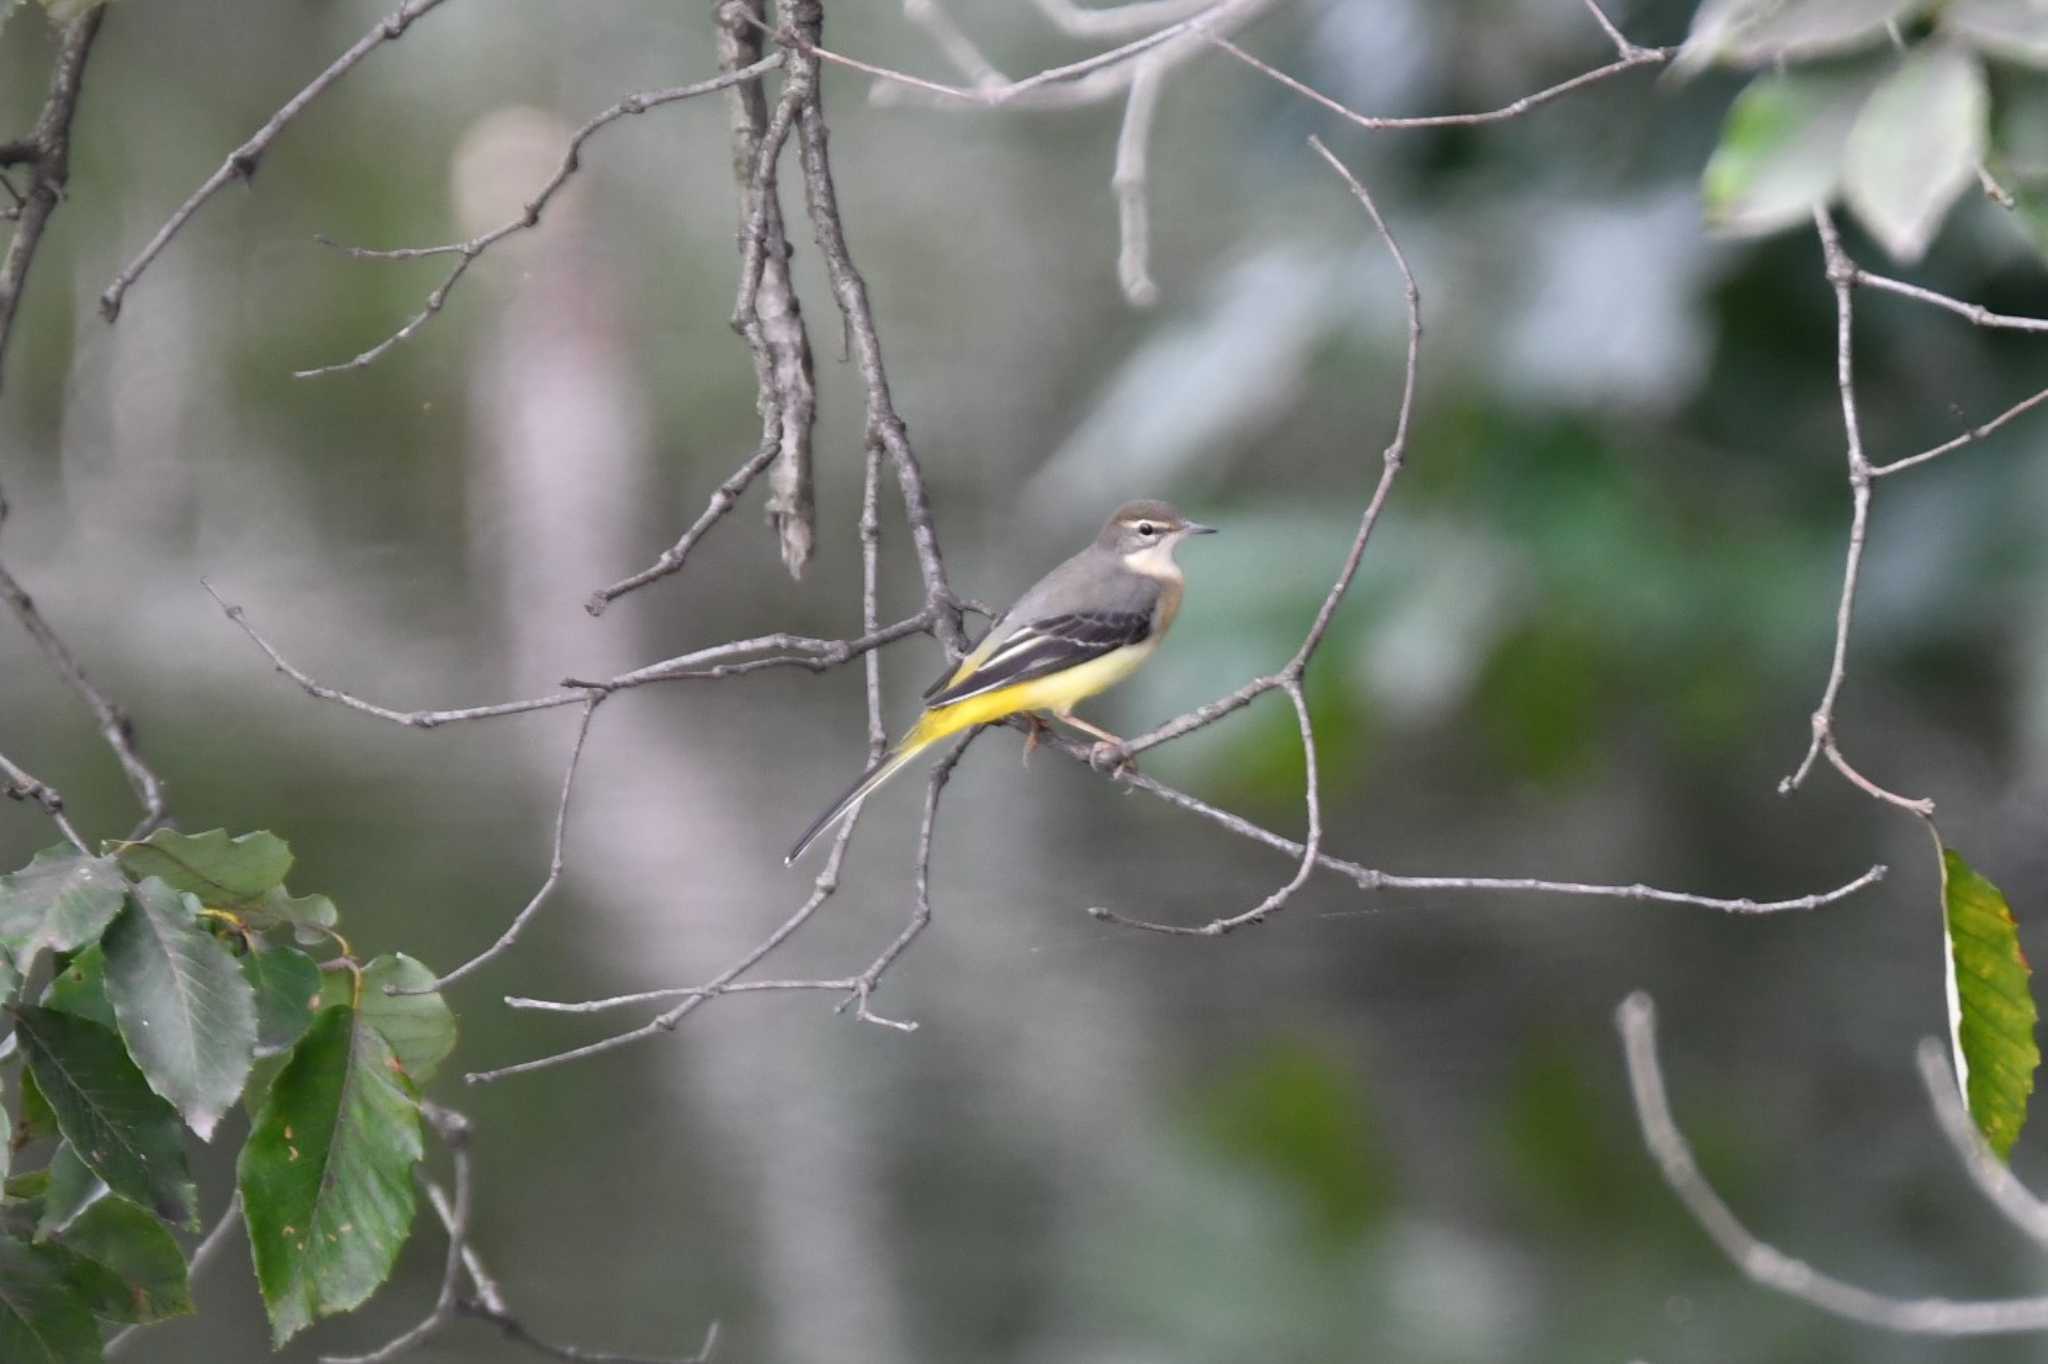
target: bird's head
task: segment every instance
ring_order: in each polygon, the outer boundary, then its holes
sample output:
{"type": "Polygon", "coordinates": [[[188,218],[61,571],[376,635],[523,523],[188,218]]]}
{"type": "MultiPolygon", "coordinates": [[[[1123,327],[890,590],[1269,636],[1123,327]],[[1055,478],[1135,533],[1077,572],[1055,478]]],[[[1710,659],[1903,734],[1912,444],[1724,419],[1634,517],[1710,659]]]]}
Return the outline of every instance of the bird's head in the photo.
{"type": "Polygon", "coordinates": [[[1173,564],[1173,550],[1188,536],[1214,533],[1216,528],[1190,521],[1168,503],[1154,500],[1141,500],[1127,503],[1117,509],[1106,523],[1097,539],[1097,545],[1115,553],[1133,568],[1141,572],[1178,574],[1173,564]]]}

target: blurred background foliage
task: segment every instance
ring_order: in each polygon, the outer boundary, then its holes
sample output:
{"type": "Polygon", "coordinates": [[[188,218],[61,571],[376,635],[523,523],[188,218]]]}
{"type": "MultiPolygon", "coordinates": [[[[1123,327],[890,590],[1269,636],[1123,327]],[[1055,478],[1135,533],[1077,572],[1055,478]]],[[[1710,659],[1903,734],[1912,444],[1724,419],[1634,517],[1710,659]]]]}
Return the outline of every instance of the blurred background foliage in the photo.
{"type": "MultiPolygon", "coordinates": [[[[1736,244],[1705,231],[1698,182],[1742,76],[1627,74],[1502,126],[1369,136],[1334,121],[1217,53],[1169,80],[1151,163],[1158,307],[1134,312],[1117,294],[1110,172],[1121,104],[1047,113],[875,107],[850,72],[826,73],[845,213],[961,591],[1003,600],[1080,542],[1123,496],[1168,495],[1229,533],[1189,552],[1190,600],[1168,648],[1094,718],[1138,730],[1285,659],[1341,558],[1394,416],[1403,335],[1397,281],[1348,197],[1302,145],[1317,130],[1368,181],[1416,265],[1428,327],[1411,466],[1311,678],[1333,849],[1392,871],[1633,881],[1757,899],[1804,894],[1891,862],[1879,888],[1813,915],[1744,919],[1679,908],[1521,896],[1377,894],[1319,880],[1274,923],[1215,942],[1127,935],[1085,916],[1089,904],[1193,922],[1249,905],[1286,874],[1284,861],[996,735],[977,744],[948,793],[934,869],[938,924],[891,976],[877,1007],[925,1025],[912,1036],[855,1026],[809,996],[723,1000],[637,1050],[479,1090],[437,1086],[479,1121],[479,1245],[537,1333],[608,1348],[686,1353],[717,1318],[729,1358],[1075,1361],[2029,1359],[2048,1341],[1901,1341],[1748,1288],[1663,1192],[1636,1139],[1609,1017],[1629,988],[1659,996],[1675,1102],[1710,1174],[1764,1237],[1875,1289],[1966,1297],[2043,1290],[2048,1268],[1972,1198],[1923,1108],[1910,1050],[1943,1023],[1937,874],[1921,831],[1823,774],[1782,800],[1826,667],[1847,517],[1829,299],[1810,232],[1736,244]]],[[[456,240],[517,210],[580,120],[624,94],[713,71],[707,6],[451,4],[361,67],[280,139],[251,187],[211,203],[105,327],[92,303],[112,272],[220,157],[381,12],[356,0],[119,0],[92,62],[69,199],[42,251],[0,405],[7,560],[135,721],[183,828],[275,828],[346,914],[358,947],[451,964],[487,943],[540,879],[569,712],[417,734],[315,704],[272,672],[204,597],[203,573],[316,676],[396,706],[487,702],[764,629],[855,630],[860,397],[806,233],[794,263],[820,357],[820,557],[803,585],[786,578],[752,501],[675,577],[591,621],[580,602],[669,543],[754,441],[752,371],[726,319],[736,271],[724,111],[703,100],[608,129],[544,225],[484,259],[422,334],[364,372],[293,380],[380,340],[419,308],[441,265],[353,262],[312,238],[385,246],[456,240]]],[[[781,920],[808,885],[776,852],[862,759],[861,684],[852,670],[640,691],[608,705],[594,730],[564,890],[514,955],[452,993],[465,1033],[453,1069],[502,1065],[611,1030],[502,1008],[503,993],[574,997],[700,981],[781,920]]],[[[2035,418],[1881,489],[1841,722],[1848,752],[1888,786],[1928,795],[2041,947],[2048,750],[2044,427],[2035,418]]],[[[1609,59],[1605,38],[1569,0],[1304,0],[1247,31],[1259,54],[1357,109],[1394,114],[1489,108],[1609,59]]],[[[1924,448],[2041,386],[2041,344],[1876,295],[1859,302],[1859,390],[1874,460],[1924,448]]],[[[117,768],[24,635],[0,632],[0,747],[63,789],[89,835],[132,822],[117,768]]],[[[841,893],[774,974],[837,974],[865,960],[906,914],[918,793],[906,783],[867,812],[841,893]]],[[[1289,831],[1300,827],[1301,757],[1278,699],[1145,760],[1158,775],[1289,831]]],[[[2048,275],[2027,220],[1969,193],[1913,278],[2006,312],[2048,311],[2048,275]]],[[[259,1357],[262,1317],[239,1247],[199,1281],[202,1316],[152,1333],[152,1361],[259,1357]]],[[[309,1333],[286,1357],[357,1348],[426,1309],[442,1251],[424,1221],[397,1279],[365,1312],[309,1333]]],[[[1012,74],[1085,54],[1026,6],[957,0],[949,9],[1012,74]]],[[[872,5],[829,15],[826,41],[870,60],[946,76],[928,35],[872,5]]],[[[0,127],[24,127],[40,101],[51,44],[32,10],[0,31],[0,127]]],[[[1636,42],[1679,42],[1691,6],[1642,1],[1612,11],[1636,42]]],[[[885,660],[892,728],[939,660],[921,640],[885,660]]],[[[885,596],[909,610],[917,578],[891,504],[885,596]]],[[[0,820],[0,866],[52,840],[26,807],[0,820]]],[[[503,1359],[485,1327],[457,1327],[423,1358],[503,1359]]],[[[209,1209],[228,1174],[200,1162],[209,1209]]],[[[2015,1166],[2048,1175],[2030,1137],[2015,1166]]]]}

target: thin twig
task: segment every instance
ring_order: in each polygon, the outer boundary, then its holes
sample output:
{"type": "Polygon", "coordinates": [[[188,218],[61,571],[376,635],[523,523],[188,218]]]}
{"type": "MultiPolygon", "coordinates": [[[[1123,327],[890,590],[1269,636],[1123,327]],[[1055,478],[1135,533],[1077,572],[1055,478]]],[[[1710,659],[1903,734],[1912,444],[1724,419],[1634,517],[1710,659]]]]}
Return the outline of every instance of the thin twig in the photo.
{"type": "Polygon", "coordinates": [[[1566,95],[1638,68],[1663,64],[1675,54],[1675,49],[1637,47],[1632,45],[1614,61],[1493,109],[1468,113],[1394,117],[1364,115],[1265,62],[1224,36],[1211,34],[1207,39],[1261,74],[1357,126],[1374,131],[1404,131],[1459,126],[1475,126],[1512,120],[1566,95]]]}
{"type": "MultiPolygon", "coordinates": [[[[674,1029],[704,1001],[728,992],[728,987],[793,936],[836,891],[845,851],[858,821],[857,815],[842,824],[824,866],[815,880],[811,894],[788,918],[704,986],[693,988],[681,1003],[638,1028],[573,1049],[492,1070],[466,1073],[463,1079],[470,1084],[488,1084],[522,1074],[587,1059],[674,1029]]],[[[842,987],[852,989],[850,979],[842,987]]]]}
{"type": "MultiPolygon", "coordinates": [[[[185,1274],[187,1285],[197,1278],[203,1267],[232,1239],[231,1232],[240,1223],[241,1195],[237,1188],[219,1217],[194,1249],[187,1264],[185,1274]]],[[[127,1325],[106,1340],[103,1356],[111,1357],[124,1348],[144,1327],[142,1323],[127,1325]]]]}
{"type": "Polygon", "coordinates": [[[730,71],[700,82],[627,96],[587,121],[572,135],[568,149],[552,176],[512,219],[465,241],[425,247],[378,249],[339,245],[322,237],[321,241],[359,260],[400,261],[447,254],[459,257],[446,279],[427,296],[423,308],[392,334],[346,361],[294,371],[294,378],[313,378],[367,367],[401,343],[412,338],[442,311],[453,289],[479,257],[505,238],[537,226],[547,205],[580,166],[583,143],[606,126],[625,117],[755,80],[784,63],[780,52],[740,70],[730,71]]]}
{"type": "Polygon", "coordinates": [[[1278,910],[1305,884],[1320,860],[1323,837],[1316,744],[1310,717],[1299,679],[1288,677],[1281,686],[1296,711],[1305,764],[1305,794],[1307,833],[1294,875],[1254,907],[1235,915],[1217,918],[1199,926],[1175,925],[1131,918],[1101,907],[1090,907],[1092,917],[1154,932],[1195,936],[1220,936],[1241,927],[1260,922],[1278,910]]]}
{"type": "Polygon", "coordinates": [[[484,967],[513,946],[524,929],[559,884],[564,866],[564,839],[572,795],[592,720],[606,693],[594,691],[588,695],[563,774],[557,808],[548,873],[539,888],[489,947],[426,985],[409,988],[385,986],[387,995],[427,994],[442,991],[484,967]]]}
{"type": "Polygon", "coordinates": [[[1402,275],[1407,316],[1407,348],[1402,389],[1393,436],[1381,454],[1381,470],[1344,561],[1297,651],[1280,672],[1256,678],[1229,694],[1197,707],[1126,742],[1114,757],[1132,756],[1212,724],[1267,693],[1303,676],[1358,571],[1363,554],[1405,460],[1405,451],[1412,417],[1422,333],[1419,291],[1407,262],[1367,191],[1317,137],[1309,138],[1312,148],[1341,176],[1370,217],[1402,275]]]}
{"type": "Polygon", "coordinates": [[[801,20],[795,26],[793,51],[927,93],[987,107],[998,107],[1045,88],[1068,84],[1091,74],[1115,66],[1184,35],[1203,33],[1232,16],[1234,10],[1246,8],[1246,0],[1221,0],[1196,16],[1170,25],[1111,50],[1063,66],[1047,69],[1021,79],[995,85],[955,86],[869,63],[823,47],[805,35],[801,20]]]}
{"type": "Polygon", "coordinates": [[[749,486],[777,459],[780,449],[774,440],[766,440],[711,496],[705,509],[676,542],[662,553],[650,566],[593,593],[585,607],[592,617],[600,616],[612,601],[682,569],[698,541],[733,508],[749,486]]]}
{"type": "MultiPolygon", "coordinates": [[[[127,715],[92,682],[77,659],[40,612],[29,593],[4,567],[0,567],[0,595],[52,664],[61,679],[93,712],[102,738],[114,754],[142,810],[142,818],[129,837],[143,838],[163,821],[166,807],[163,781],[142,759],[136,747],[134,729],[127,715]]],[[[4,516],[4,504],[0,504],[0,516],[4,516]]]]}
{"type": "Polygon", "coordinates": [[[566,679],[564,690],[535,697],[487,705],[433,710],[397,710],[322,683],[287,660],[275,646],[249,623],[244,607],[226,602],[204,579],[202,584],[228,616],[275,665],[309,695],[406,728],[431,729],[450,724],[492,719],[585,703],[595,694],[604,694],[665,681],[722,679],[764,670],[793,667],[820,672],[842,665],[870,651],[931,630],[934,616],[928,610],[850,641],[778,633],[711,646],[601,680],[566,679]],[[781,654],[767,653],[776,649],[792,651],[781,654]]]}
{"type": "Polygon", "coordinates": [[[842,60],[878,76],[868,89],[869,102],[879,106],[917,103],[936,108],[1063,110],[1089,107],[1124,95],[1138,72],[1140,54],[1156,61],[1162,76],[1199,56],[1206,48],[1205,35],[1240,30],[1273,6],[1277,0],[1225,0],[1207,5],[1173,0],[1171,15],[1142,1],[1119,10],[1087,11],[1106,17],[1129,11],[1152,14],[1141,23],[1123,22],[1092,36],[1124,37],[1161,24],[1159,31],[1083,63],[1042,73],[1028,81],[974,87],[973,93],[995,93],[994,103],[977,100],[964,106],[959,88],[926,81],[903,72],[842,60]],[[1045,76],[1059,77],[1046,83],[1032,83],[1045,76]]]}
{"type": "Polygon", "coordinates": [[[91,856],[91,850],[65,813],[64,799],[59,791],[43,782],[0,753],[0,776],[6,779],[0,783],[0,795],[31,802],[42,808],[68,842],[81,852],[91,856]]]}
{"type": "Polygon", "coordinates": [[[1958,299],[1927,288],[1870,272],[1851,262],[1848,271],[1848,282],[1855,286],[1872,288],[1910,298],[1962,316],[1979,327],[2040,333],[2048,331],[2048,319],[1997,313],[1979,304],[1958,299]]]}
{"type": "MultiPolygon", "coordinates": [[[[1589,883],[1527,877],[1433,876],[1390,873],[1324,852],[1317,854],[1316,865],[1346,878],[1365,891],[1401,890],[1422,891],[1519,892],[1685,905],[1740,915],[1756,915],[1813,910],[1841,901],[1882,880],[1889,869],[1877,863],[1854,879],[1832,889],[1789,899],[1760,901],[1749,897],[1725,898],[1661,889],[1644,884],[1589,883]]],[[[1127,764],[1111,772],[1109,777],[1293,858],[1302,856],[1306,846],[1150,777],[1127,764]]],[[[1095,746],[1055,738],[1042,742],[1082,765],[1094,766],[1095,746]]]]}
{"type": "MultiPolygon", "coordinates": [[[[933,920],[929,884],[933,835],[940,795],[968,745],[982,732],[977,726],[940,759],[929,776],[915,866],[913,914],[893,940],[858,974],[827,978],[739,980],[731,969],[705,985],[656,989],[585,1001],[556,1001],[509,995],[504,1002],[513,1009],[570,1014],[587,1014],[679,999],[685,1003],[671,1014],[677,1018],[706,1000],[727,995],[804,992],[828,992],[843,996],[836,1013],[853,1007],[859,1020],[906,1032],[916,1031],[918,1024],[877,1014],[868,1006],[882,977],[933,920]]],[[[581,1058],[592,1050],[586,1049],[469,1079],[480,1083],[512,1072],[581,1058]]],[[[599,1051],[653,1035],[658,1020],[594,1045],[599,1051]]],[[[749,966],[766,954],[750,955],[749,966]]]]}
{"type": "Polygon", "coordinates": [[[109,323],[117,318],[127,291],[206,201],[233,180],[251,179],[262,156],[284,128],[316,98],[380,45],[400,38],[415,21],[442,4],[444,0],[406,0],[397,11],[372,26],[368,32],[266,120],[256,133],[235,149],[154,234],[138,255],[114,277],[99,299],[102,314],[109,323]]]}
{"type": "Polygon", "coordinates": [[[1847,1319],[1902,1333],[1941,1336],[1997,1334],[2048,1329],[2048,1297],[1967,1301],[1934,1298],[1904,1299],[1879,1294],[1828,1275],[1756,1238],[1703,1176],[1688,1142],[1672,1117],[1657,1056],[1654,1007],[1649,996],[1638,991],[1623,1000],[1617,1012],[1635,1105],[1644,1139],[1665,1180],[1698,1224],[1736,1267],[1757,1284],[1847,1319]]]}
{"type": "Polygon", "coordinates": [[[1842,775],[1865,794],[1926,818],[1933,814],[1934,802],[1896,794],[1865,776],[1842,754],[1834,728],[1835,707],[1845,679],[1848,645],[1868,528],[1872,472],[1864,451],[1854,387],[1853,348],[1853,289],[1858,271],[1842,247],[1835,223],[1825,207],[1816,207],[1814,217],[1823,252],[1824,271],[1835,297],[1837,318],[1836,379],[1843,415],[1852,514],[1841,592],[1836,613],[1836,630],[1829,672],[1819,704],[1811,716],[1811,744],[1796,769],[1779,783],[1780,794],[1789,794],[1804,782],[1818,757],[1824,755],[1842,775]]]}
{"type": "Polygon", "coordinates": [[[551,1343],[536,1336],[518,1320],[481,1302],[465,1301],[458,1304],[458,1310],[464,1315],[492,1323],[510,1340],[548,1357],[574,1364],[707,1364],[712,1359],[719,1335],[719,1325],[714,1321],[707,1330],[704,1342],[694,1354],[684,1357],[654,1357],[588,1349],[583,1347],[551,1343]]]}
{"type": "Polygon", "coordinates": [[[2048,389],[2044,389],[2013,405],[1992,419],[1968,430],[1947,441],[1913,455],[1869,468],[1870,478],[1881,478],[1928,462],[1981,440],[2021,415],[2048,401],[2048,389]]]}

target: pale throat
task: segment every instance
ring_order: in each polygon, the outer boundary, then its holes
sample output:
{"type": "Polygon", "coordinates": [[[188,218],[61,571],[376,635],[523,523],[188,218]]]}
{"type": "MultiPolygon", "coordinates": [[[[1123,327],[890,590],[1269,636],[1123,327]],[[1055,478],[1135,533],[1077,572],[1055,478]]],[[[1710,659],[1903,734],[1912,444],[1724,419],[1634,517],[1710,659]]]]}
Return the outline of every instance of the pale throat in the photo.
{"type": "Polygon", "coordinates": [[[1169,542],[1162,542],[1122,555],[1123,563],[1132,571],[1158,581],[1162,589],[1154,614],[1153,626],[1155,633],[1163,633],[1172,622],[1180,605],[1184,583],[1184,575],[1173,554],[1173,545],[1169,542]]]}

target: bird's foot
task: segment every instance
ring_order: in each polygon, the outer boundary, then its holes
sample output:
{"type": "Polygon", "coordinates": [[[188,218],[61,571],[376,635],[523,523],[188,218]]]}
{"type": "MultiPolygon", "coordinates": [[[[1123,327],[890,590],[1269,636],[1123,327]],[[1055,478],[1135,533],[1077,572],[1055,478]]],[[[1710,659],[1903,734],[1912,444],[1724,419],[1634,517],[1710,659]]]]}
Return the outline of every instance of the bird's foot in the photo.
{"type": "Polygon", "coordinates": [[[1099,772],[1105,772],[1113,777],[1122,775],[1127,769],[1134,774],[1138,771],[1136,759],[1122,742],[1099,741],[1091,746],[1088,759],[1090,766],[1099,772]]]}

